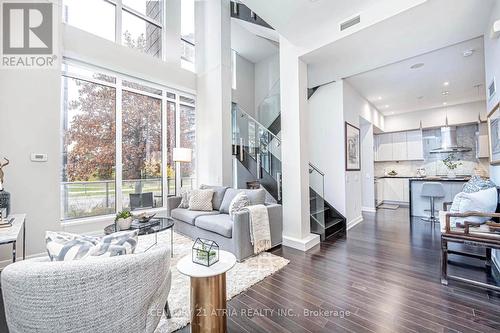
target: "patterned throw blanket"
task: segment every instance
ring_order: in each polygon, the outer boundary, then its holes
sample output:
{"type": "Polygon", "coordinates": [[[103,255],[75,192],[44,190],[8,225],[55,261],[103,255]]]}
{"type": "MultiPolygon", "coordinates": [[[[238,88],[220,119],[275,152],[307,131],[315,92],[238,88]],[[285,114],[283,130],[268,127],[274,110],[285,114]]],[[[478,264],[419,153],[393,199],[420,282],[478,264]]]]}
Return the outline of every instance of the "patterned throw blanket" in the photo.
{"type": "Polygon", "coordinates": [[[271,248],[271,236],[270,231],[269,218],[267,209],[265,205],[256,205],[245,207],[245,210],[249,210],[250,234],[251,242],[254,248],[254,254],[258,254],[271,248]]]}

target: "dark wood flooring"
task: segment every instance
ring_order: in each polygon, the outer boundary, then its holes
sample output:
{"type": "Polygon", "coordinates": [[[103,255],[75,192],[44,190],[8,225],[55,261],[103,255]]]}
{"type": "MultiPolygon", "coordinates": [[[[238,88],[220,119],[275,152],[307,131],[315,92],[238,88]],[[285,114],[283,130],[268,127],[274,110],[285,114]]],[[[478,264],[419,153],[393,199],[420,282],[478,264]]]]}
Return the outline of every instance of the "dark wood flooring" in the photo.
{"type": "MultiPolygon", "coordinates": [[[[438,225],[433,229],[430,224],[416,219],[409,223],[407,208],[395,210],[380,210],[375,214],[365,216],[365,221],[350,230],[347,239],[328,241],[305,253],[284,247],[272,251],[290,260],[290,264],[280,271],[257,284],[228,302],[228,332],[423,332],[500,332],[500,299],[498,294],[452,282],[447,286],[440,285],[440,235],[438,225]]],[[[473,259],[450,256],[450,261],[457,262],[449,268],[450,273],[491,281],[492,277],[485,273],[481,262],[473,259]]],[[[181,332],[189,332],[189,327],[185,327],[181,332]]]]}
{"type": "MultiPolygon", "coordinates": [[[[409,224],[406,209],[379,210],[377,214],[365,216],[365,221],[349,231],[347,239],[330,240],[305,253],[286,247],[277,248],[272,252],[290,260],[290,264],[275,274],[265,279],[228,302],[228,332],[291,332],[496,332],[500,332],[500,298],[498,294],[452,282],[447,286],[440,285],[440,247],[438,226],[432,229],[430,224],[415,219],[409,224]]],[[[492,281],[492,277],[484,272],[481,262],[475,260],[450,256],[450,260],[456,263],[450,267],[450,273],[492,281]]],[[[0,332],[8,332],[2,319],[3,312],[0,316],[0,332]]],[[[179,332],[189,332],[188,326],[179,332]]]]}

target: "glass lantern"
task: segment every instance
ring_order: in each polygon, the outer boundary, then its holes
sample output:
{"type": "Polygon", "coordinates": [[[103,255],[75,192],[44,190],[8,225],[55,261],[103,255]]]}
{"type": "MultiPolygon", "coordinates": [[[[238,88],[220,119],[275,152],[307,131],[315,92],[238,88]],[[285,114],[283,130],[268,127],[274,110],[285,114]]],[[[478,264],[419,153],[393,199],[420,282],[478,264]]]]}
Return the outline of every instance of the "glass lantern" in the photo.
{"type": "Polygon", "coordinates": [[[215,263],[219,261],[219,248],[218,244],[214,241],[205,239],[197,238],[192,248],[192,262],[203,265],[208,267],[215,263]]]}

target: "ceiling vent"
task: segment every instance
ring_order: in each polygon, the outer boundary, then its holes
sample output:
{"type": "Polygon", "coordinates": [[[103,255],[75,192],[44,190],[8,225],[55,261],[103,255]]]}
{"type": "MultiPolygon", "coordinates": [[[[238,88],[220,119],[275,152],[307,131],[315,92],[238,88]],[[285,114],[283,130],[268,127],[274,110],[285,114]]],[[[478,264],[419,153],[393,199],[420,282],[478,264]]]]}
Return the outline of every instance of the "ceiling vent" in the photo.
{"type": "Polygon", "coordinates": [[[361,22],[360,17],[360,15],[358,15],[340,24],[340,30],[342,31],[347,29],[355,25],[360,23],[361,22]]]}

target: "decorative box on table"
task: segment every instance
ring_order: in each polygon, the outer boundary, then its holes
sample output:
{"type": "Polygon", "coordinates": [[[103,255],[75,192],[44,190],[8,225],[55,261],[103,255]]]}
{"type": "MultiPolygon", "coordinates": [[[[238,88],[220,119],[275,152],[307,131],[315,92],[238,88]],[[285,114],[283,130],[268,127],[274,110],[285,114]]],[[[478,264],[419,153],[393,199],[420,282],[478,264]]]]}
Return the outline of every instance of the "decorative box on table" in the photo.
{"type": "Polygon", "coordinates": [[[203,265],[208,267],[219,261],[219,248],[218,244],[214,241],[205,239],[197,238],[192,248],[192,262],[203,265]]]}

